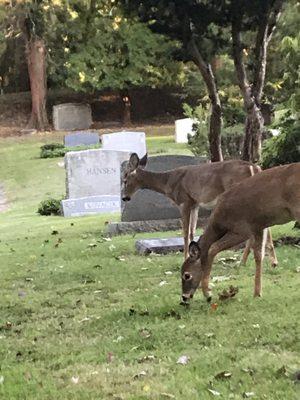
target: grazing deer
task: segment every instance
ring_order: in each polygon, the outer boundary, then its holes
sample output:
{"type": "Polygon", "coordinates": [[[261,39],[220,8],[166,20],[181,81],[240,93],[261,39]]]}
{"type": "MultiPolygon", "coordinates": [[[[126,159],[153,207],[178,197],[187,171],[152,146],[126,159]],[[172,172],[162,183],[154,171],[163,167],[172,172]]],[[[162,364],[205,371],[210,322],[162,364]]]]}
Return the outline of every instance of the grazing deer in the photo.
{"type": "MultiPolygon", "coordinates": [[[[184,257],[188,258],[188,243],[194,239],[198,216],[198,210],[200,206],[207,209],[213,209],[216,204],[218,197],[226,190],[235,183],[239,182],[261,171],[259,167],[246,161],[236,160],[203,164],[191,166],[186,166],[163,172],[154,172],[143,170],[147,163],[147,154],[141,160],[136,153],[132,153],[122,176],[123,190],[122,197],[123,201],[129,201],[134,193],[139,189],[150,189],[165,195],[175,203],[179,208],[181,213],[184,238],[184,257]]],[[[270,250],[271,261],[273,266],[277,266],[277,261],[270,230],[268,233],[268,246],[270,250]]],[[[250,245],[247,243],[241,263],[245,263],[250,251],[250,245]]]]}
{"type": "Polygon", "coordinates": [[[254,251],[254,257],[256,265],[254,296],[261,296],[261,278],[267,227],[279,224],[284,224],[293,220],[300,220],[300,163],[295,163],[266,170],[233,186],[219,197],[216,207],[210,217],[204,233],[198,242],[191,242],[189,248],[189,258],[183,263],[181,271],[182,285],[182,301],[187,302],[191,298],[201,282],[201,286],[204,296],[210,301],[211,297],[208,284],[212,265],[215,256],[220,252],[238,245],[251,237],[251,246],[254,251]]]}

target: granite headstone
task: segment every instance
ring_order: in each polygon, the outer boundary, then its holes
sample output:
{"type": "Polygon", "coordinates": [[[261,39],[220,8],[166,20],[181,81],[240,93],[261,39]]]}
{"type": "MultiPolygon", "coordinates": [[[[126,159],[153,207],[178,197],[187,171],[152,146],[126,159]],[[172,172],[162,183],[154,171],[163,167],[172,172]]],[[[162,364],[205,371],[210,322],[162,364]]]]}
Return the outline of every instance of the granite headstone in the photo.
{"type": "MultiPolygon", "coordinates": [[[[139,190],[134,194],[129,202],[122,202],[122,212],[121,221],[127,222],[132,221],[162,220],[180,218],[180,213],[178,207],[175,205],[164,195],[148,189],[142,189],[144,190],[139,190]]],[[[147,163],[146,170],[157,172],[161,172],[184,166],[193,165],[197,165],[202,162],[206,162],[206,158],[197,158],[192,156],[176,155],[164,155],[158,156],[149,157],[147,163]]],[[[207,213],[199,212],[199,216],[208,214],[207,213]]],[[[122,168],[126,168],[126,163],[122,163],[122,168]]]]}
{"type": "Polygon", "coordinates": [[[68,134],[64,136],[64,143],[65,147],[88,146],[100,144],[100,139],[98,134],[97,132],[89,131],[79,131],[77,132],[68,134]]]}
{"type": "Polygon", "coordinates": [[[90,128],[92,123],[92,119],[91,108],[89,104],[73,103],[66,103],[53,106],[53,124],[55,130],[67,130],[86,129],[90,128]]]}
{"type": "Polygon", "coordinates": [[[76,199],[70,199],[62,200],[63,213],[65,217],[73,217],[103,213],[120,212],[120,199],[119,195],[110,196],[108,195],[104,195],[102,196],[93,196],[76,199]]]}
{"type": "Polygon", "coordinates": [[[107,134],[102,135],[102,147],[104,150],[108,150],[127,151],[131,153],[137,153],[140,158],[144,156],[147,152],[146,147],[145,132],[130,132],[124,131],[122,132],[118,132],[107,134]]]}
{"type": "Polygon", "coordinates": [[[128,159],[130,154],[126,152],[104,150],[100,149],[87,150],[72,152],[68,152],[65,157],[66,179],[66,188],[67,200],[63,200],[62,205],[65,216],[73,216],[86,215],[98,213],[112,212],[121,211],[121,206],[120,193],[121,189],[120,184],[120,169],[121,163],[128,159]]]}

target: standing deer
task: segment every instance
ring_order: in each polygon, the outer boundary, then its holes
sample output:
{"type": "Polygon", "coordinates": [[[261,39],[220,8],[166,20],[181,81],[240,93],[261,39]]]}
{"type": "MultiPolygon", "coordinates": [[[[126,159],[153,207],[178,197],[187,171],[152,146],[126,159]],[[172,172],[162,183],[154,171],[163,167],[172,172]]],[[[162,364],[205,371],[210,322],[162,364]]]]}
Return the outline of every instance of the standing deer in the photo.
{"type": "Polygon", "coordinates": [[[216,207],[211,215],[204,233],[198,242],[191,242],[189,248],[189,258],[183,263],[181,271],[182,285],[182,300],[187,303],[193,296],[201,280],[201,286],[204,296],[210,301],[211,297],[208,284],[213,261],[215,256],[220,252],[238,245],[251,237],[251,246],[254,251],[254,257],[256,265],[254,296],[261,296],[261,278],[266,236],[266,228],[279,224],[284,224],[294,219],[300,221],[300,163],[295,163],[266,170],[233,186],[219,197],[216,207]]]}
{"type": "MultiPolygon", "coordinates": [[[[144,170],[147,163],[147,154],[141,160],[135,152],[130,157],[129,161],[123,173],[122,179],[123,187],[123,193],[122,197],[123,201],[129,201],[134,193],[139,189],[150,189],[165,195],[175,203],[179,208],[181,213],[184,238],[184,257],[188,258],[188,243],[194,239],[198,216],[198,210],[200,206],[207,209],[213,209],[217,202],[219,196],[232,185],[245,179],[261,171],[259,167],[246,161],[236,160],[203,164],[191,166],[186,166],[163,172],[153,172],[144,170]]],[[[268,246],[270,250],[271,262],[273,266],[277,266],[277,261],[270,230],[268,233],[268,246]]],[[[246,262],[250,249],[249,243],[247,243],[242,260],[242,264],[246,262]]]]}

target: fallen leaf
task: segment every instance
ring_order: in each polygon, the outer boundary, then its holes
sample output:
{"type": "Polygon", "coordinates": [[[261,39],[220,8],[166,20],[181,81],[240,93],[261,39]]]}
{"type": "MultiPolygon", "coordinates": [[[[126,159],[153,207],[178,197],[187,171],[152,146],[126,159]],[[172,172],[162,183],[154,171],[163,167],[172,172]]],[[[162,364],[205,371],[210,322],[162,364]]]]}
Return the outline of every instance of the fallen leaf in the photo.
{"type": "Polygon", "coordinates": [[[146,370],[145,372],[144,370],[140,372],[134,376],[134,379],[139,379],[147,375],[146,370]]]}
{"type": "Polygon", "coordinates": [[[121,256],[115,256],[115,259],[119,261],[126,261],[125,257],[121,256]]]}
{"type": "Polygon", "coordinates": [[[148,338],[151,336],[151,332],[146,329],[141,329],[139,332],[142,337],[147,339],[148,338]]]}
{"type": "Polygon", "coordinates": [[[161,281],[159,284],[160,288],[161,287],[167,284],[167,282],[165,281],[161,281]]]}
{"type": "Polygon", "coordinates": [[[108,352],[107,357],[107,362],[110,363],[114,361],[114,356],[112,352],[108,352]]]}
{"type": "Polygon", "coordinates": [[[185,355],[183,355],[179,357],[176,363],[182,365],[187,365],[189,361],[189,357],[185,355]]]}
{"type": "Polygon", "coordinates": [[[243,395],[244,398],[249,398],[254,396],[256,394],[253,392],[244,392],[243,395]]]}
{"type": "Polygon", "coordinates": [[[90,318],[88,317],[83,318],[82,320],[78,321],[80,323],[85,322],[90,320],[90,318]]]}
{"type": "Polygon", "coordinates": [[[155,356],[153,355],[148,355],[146,356],[145,356],[137,360],[139,362],[137,363],[142,363],[150,361],[154,361],[155,360],[155,356]]]}
{"type": "Polygon", "coordinates": [[[119,336],[114,340],[112,341],[116,343],[117,343],[122,341],[124,338],[123,336],[119,336]]]}
{"type": "Polygon", "coordinates": [[[79,380],[79,377],[77,376],[72,376],[71,381],[73,382],[71,383],[78,384],[79,380]]]}
{"type": "Polygon", "coordinates": [[[208,390],[212,395],[216,396],[220,396],[220,392],[217,391],[212,389],[208,389],[208,390]]]}
{"type": "Polygon", "coordinates": [[[226,281],[231,279],[230,275],[229,277],[227,276],[216,276],[212,278],[212,282],[214,282],[214,283],[226,281]]]}
{"type": "Polygon", "coordinates": [[[254,374],[254,370],[250,368],[242,368],[242,371],[246,373],[250,373],[248,374],[252,376],[254,374]]]}
{"type": "Polygon", "coordinates": [[[174,399],[175,399],[175,395],[168,393],[163,392],[159,394],[161,395],[160,396],[167,398],[174,399]]]}
{"type": "Polygon", "coordinates": [[[227,371],[223,371],[215,375],[215,379],[227,379],[231,378],[232,374],[232,373],[227,371]]]}
{"type": "Polygon", "coordinates": [[[223,292],[219,293],[219,300],[226,300],[233,297],[237,294],[239,290],[238,287],[234,287],[231,285],[228,290],[224,289],[223,292]]]}
{"type": "Polygon", "coordinates": [[[218,306],[218,303],[213,303],[211,304],[211,308],[213,311],[217,310],[218,306]]]}
{"type": "Polygon", "coordinates": [[[287,369],[284,365],[276,371],[276,376],[279,377],[286,376],[284,377],[288,376],[287,369]]]}

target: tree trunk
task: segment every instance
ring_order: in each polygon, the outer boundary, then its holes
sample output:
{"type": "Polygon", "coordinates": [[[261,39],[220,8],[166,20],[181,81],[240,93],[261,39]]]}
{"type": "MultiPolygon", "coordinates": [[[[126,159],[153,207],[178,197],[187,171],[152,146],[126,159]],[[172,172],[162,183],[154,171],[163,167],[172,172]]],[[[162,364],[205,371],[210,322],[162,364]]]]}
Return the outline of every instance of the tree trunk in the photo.
{"type": "Polygon", "coordinates": [[[248,161],[255,162],[259,162],[261,154],[261,144],[263,129],[263,118],[260,109],[254,103],[252,109],[248,110],[246,119],[245,128],[245,133],[243,147],[242,159],[248,161]]]}
{"type": "Polygon", "coordinates": [[[121,97],[123,104],[123,125],[128,126],[132,125],[131,124],[131,102],[129,94],[130,93],[126,90],[121,93],[121,97]]]}
{"type": "Polygon", "coordinates": [[[221,144],[221,129],[222,121],[221,106],[218,94],[217,93],[216,101],[212,102],[212,107],[210,119],[209,138],[209,144],[211,159],[212,162],[223,161],[223,158],[221,144]]]}
{"type": "Polygon", "coordinates": [[[49,127],[46,110],[46,97],[47,93],[46,72],[46,51],[44,41],[38,38],[33,37],[29,40],[28,40],[26,45],[28,70],[30,81],[32,104],[31,116],[28,123],[28,127],[40,130],[45,130],[49,127]]]}
{"type": "Polygon", "coordinates": [[[190,44],[190,48],[191,54],[193,58],[194,63],[197,65],[206,85],[210,100],[211,104],[211,111],[209,133],[209,144],[211,160],[212,162],[223,161],[223,158],[221,144],[221,137],[222,115],[221,104],[218,92],[214,74],[210,64],[205,62],[200,53],[198,48],[195,43],[194,39],[192,37],[190,44]]]}

